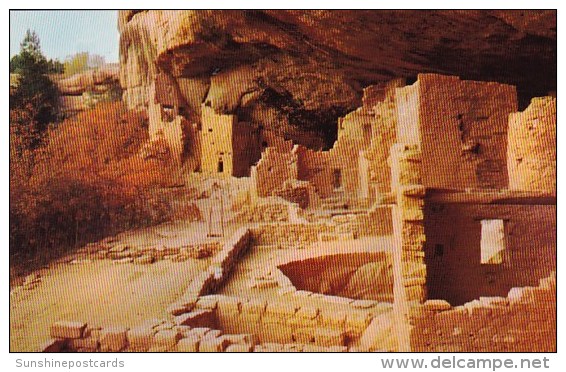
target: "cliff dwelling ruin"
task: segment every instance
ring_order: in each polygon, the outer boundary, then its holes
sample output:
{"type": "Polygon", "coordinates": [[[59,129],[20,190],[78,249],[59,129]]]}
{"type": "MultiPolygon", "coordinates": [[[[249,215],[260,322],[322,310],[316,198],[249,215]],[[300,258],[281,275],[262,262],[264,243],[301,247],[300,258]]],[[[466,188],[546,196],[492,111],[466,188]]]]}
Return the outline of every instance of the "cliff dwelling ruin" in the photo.
{"type": "MultiPolygon", "coordinates": [[[[407,58],[399,61],[408,71],[378,78],[357,68],[365,52],[352,45],[352,63],[343,66],[346,74],[331,72],[324,53],[337,57],[340,46],[332,46],[292,12],[278,15],[240,12],[228,22],[218,13],[208,19],[218,25],[188,27],[190,14],[150,11],[124,11],[120,12],[122,98],[131,108],[148,110],[150,143],[164,143],[192,183],[200,182],[204,196],[195,202],[203,214],[201,221],[184,225],[173,239],[162,231],[162,238],[144,244],[144,249],[120,235],[90,244],[80,252],[95,260],[128,260],[126,264],[147,267],[181,256],[199,263],[156,319],[116,324],[94,324],[87,318],[57,319],[42,351],[277,351],[550,352],[556,350],[556,98],[541,78],[536,86],[512,76],[523,67],[513,63],[503,76],[481,75],[482,67],[473,67],[467,72],[453,62],[431,61],[430,67],[414,72],[407,58]],[[314,46],[312,59],[299,61],[311,48],[297,39],[299,31],[308,35],[314,46]],[[295,76],[277,75],[280,67],[304,70],[295,76]],[[223,218],[212,221],[211,208],[219,208],[221,199],[223,218]],[[224,234],[205,237],[210,222],[224,234]],[[221,189],[219,199],[209,198],[213,182],[221,189]],[[154,24],[166,24],[169,32],[163,35],[154,24]],[[334,95],[325,94],[324,84],[335,87],[334,95]],[[358,82],[346,84],[348,70],[358,82]],[[334,100],[317,106],[310,100],[334,100]],[[168,17],[179,17],[178,22],[167,23],[168,17]],[[212,72],[202,70],[212,66],[219,67],[212,72]],[[294,89],[284,89],[296,79],[294,89]],[[141,260],[149,256],[153,264],[141,260]]],[[[512,12],[506,17],[489,14],[489,32],[511,32],[512,12]]],[[[539,27],[516,47],[538,40],[545,48],[550,34],[539,27]]],[[[488,39],[480,48],[488,56],[496,42],[488,39]]],[[[446,22],[453,14],[438,12],[434,16],[446,22]]],[[[468,15],[481,24],[484,12],[468,15]]],[[[464,42],[473,45],[472,35],[464,42]]]]}

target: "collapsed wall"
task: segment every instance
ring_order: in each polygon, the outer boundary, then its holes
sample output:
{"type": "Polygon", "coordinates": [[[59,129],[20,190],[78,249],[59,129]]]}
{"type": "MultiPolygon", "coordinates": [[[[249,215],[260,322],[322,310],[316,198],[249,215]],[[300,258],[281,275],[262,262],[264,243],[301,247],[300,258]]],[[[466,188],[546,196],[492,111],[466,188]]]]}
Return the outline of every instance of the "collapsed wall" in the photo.
{"type": "Polygon", "coordinates": [[[554,194],[556,193],[556,98],[550,97],[533,98],[530,105],[522,112],[512,113],[509,117],[508,148],[508,154],[509,188],[513,190],[544,191],[554,194]]]}
{"type": "Polygon", "coordinates": [[[298,146],[295,146],[292,151],[282,152],[276,148],[270,147],[263,152],[262,157],[256,165],[251,169],[251,176],[253,180],[252,186],[254,196],[264,197],[271,196],[275,191],[283,189],[285,182],[289,180],[298,180],[297,155],[298,146]]]}
{"type": "Polygon", "coordinates": [[[316,151],[297,144],[291,150],[286,146],[270,146],[262,153],[262,158],[252,170],[254,189],[258,196],[268,196],[279,193],[289,179],[308,182],[319,197],[324,198],[336,197],[374,201],[381,194],[390,192],[390,169],[387,162],[390,146],[394,143],[396,135],[395,89],[404,83],[404,79],[398,79],[388,83],[368,87],[364,91],[363,106],[339,119],[338,128],[338,139],[329,151],[316,151]]]}
{"type": "Polygon", "coordinates": [[[428,301],[411,316],[411,327],[410,339],[411,351],[418,352],[556,352],[556,283],[555,274],[553,273],[548,277],[543,279],[535,286],[513,288],[504,296],[486,296],[460,306],[454,307],[444,301],[428,301]]]}

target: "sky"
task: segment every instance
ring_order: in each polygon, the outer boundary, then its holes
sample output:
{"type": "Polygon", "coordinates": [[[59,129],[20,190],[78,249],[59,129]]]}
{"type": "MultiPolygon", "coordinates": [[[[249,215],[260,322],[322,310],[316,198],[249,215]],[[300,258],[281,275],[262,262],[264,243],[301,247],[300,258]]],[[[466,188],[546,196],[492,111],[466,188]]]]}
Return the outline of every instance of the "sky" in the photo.
{"type": "Polygon", "coordinates": [[[49,59],[58,59],[63,62],[67,56],[80,52],[87,52],[104,56],[107,63],[118,62],[119,38],[117,27],[117,11],[103,11],[99,10],[89,11],[78,10],[74,11],[56,11],[40,10],[38,11],[10,11],[10,56],[18,54],[20,49],[20,43],[23,39],[27,29],[35,30],[39,37],[43,54],[49,59]]]}

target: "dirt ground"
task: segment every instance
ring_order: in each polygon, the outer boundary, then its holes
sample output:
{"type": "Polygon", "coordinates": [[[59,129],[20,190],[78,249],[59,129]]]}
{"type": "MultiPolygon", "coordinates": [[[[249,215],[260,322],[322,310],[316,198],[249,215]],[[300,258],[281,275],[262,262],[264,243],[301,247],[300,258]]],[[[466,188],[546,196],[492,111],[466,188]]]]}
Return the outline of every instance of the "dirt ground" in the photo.
{"type": "MultiPolygon", "coordinates": [[[[74,253],[46,267],[34,272],[40,279],[37,285],[31,289],[21,286],[23,278],[14,281],[10,298],[10,350],[14,352],[23,351],[39,351],[41,345],[50,338],[49,333],[51,324],[60,320],[83,321],[91,325],[105,327],[115,325],[131,327],[153,318],[167,318],[166,308],[181,295],[194,277],[208,267],[209,259],[192,259],[182,262],[175,262],[166,259],[147,265],[96,259],[84,260],[80,253],[74,253]]],[[[220,293],[239,296],[264,298],[273,300],[279,298],[275,288],[255,289],[248,288],[249,280],[266,270],[290,259],[303,259],[322,255],[353,252],[389,252],[392,242],[391,236],[345,242],[316,243],[304,249],[275,250],[271,247],[255,247],[241,261],[220,293]]],[[[198,222],[178,221],[142,229],[127,231],[111,239],[112,244],[126,244],[132,246],[156,246],[173,247],[213,240],[223,243],[242,224],[224,223],[224,237],[208,238],[209,224],[207,220],[198,222]]],[[[205,212],[218,206],[208,199],[199,201],[199,208],[205,212]]],[[[376,312],[389,311],[389,305],[371,310],[376,312]]],[[[211,214],[215,230],[222,224],[211,214]]],[[[225,221],[230,219],[232,211],[227,211],[225,221]]],[[[315,304],[322,300],[313,299],[315,304]]]]}
{"type": "MultiPolygon", "coordinates": [[[[10,275],[10,351],[39,351],[40,346],[49,339],[50,325],[59,320],[84,321],[94,326],[122,325],[132,327],[146,319],[167,317],[166,308],[181,295],[194,277],[208,267],[209,259],[192,259],[182,262],[164,260],[148,265],[129,263],[120,263],[110,260],[84,260],[80,253],[71,253],[51,264],[30,273],[41,278],[38,284],[32,289],[23,289],[24,275],[20,274],[10,275]],[[71,264],[75,260],[86,263],[71,264]]],[[[240,225],[228,222],[233,217],[229,206],[225,205],[223,230],[217,201],[203,198],[196,203],[205,215],[203,222],[177,221],[146,228],[130,230],[115,236],[112,240],[113,244],[124,244],[142,247],[160,246],[172,247],[209,241],[223,242],[226,237],[230,237],[240,225]],[[217,233],[224,230],[224,237],[206,238],[211,229],[217,233]],[[212,215],[212,223],[208,221],[212,215]]],[[[228,200],[229,192],[225,191],[223,197],[228,200]]]]}
{"type": "MultiPolygon", "coordinates": [[[[158,261],[150,265],[142,265],[130,263],[120,263],[110,260],[94,260],[84,263],[72,264],[68,262],[76,258],[77,254],[70,254],[47,267],[34,271],[40,278],[39,284],[32,289],[28,290],[21,286],[24,278],[19,278],[14,281],[10,297],[10,351],[37,351],[43,342],[49,339],[49,330],[52,323],[59,320],[69,320],[84,321],[95,326],[108,326],[113,325],[134,326],[146,319],[167,317],[166,308],[181,295],[194,277],[208,266],[209,259],[192,259],[182,262],[167,260],[158,261]]],[[[153,245],[180,246],[184,244],[206,241],[206,222],[186,222],[180,221],[126,232],[115,237],[115,242],[133,245],[153,245]]],[[[238,226],[227,225],[226,231],[228,237],[238,226]]],[[[221,242],[224,238],[215,238],[221,242]]]]}
{"type": "Polygon", "coordinates": [[[59,320],[76,320],[85,321],[90,324],[103,326],[112,325],[132,326],[150,318],[166,318],[165,308],[182,293],[193,277],[206,267],[207,261],[193,260],[177,263],[169,261],[160,261],[151,265],[117,264],[109,260],[83,264],[60,264],[52,268],[41,270],[41,283],[33,290],[22,290],[11,295],[10,306],[10,351],[37,351],[43,342],[49,339],[49,330],[52,323],[59,320]]]}

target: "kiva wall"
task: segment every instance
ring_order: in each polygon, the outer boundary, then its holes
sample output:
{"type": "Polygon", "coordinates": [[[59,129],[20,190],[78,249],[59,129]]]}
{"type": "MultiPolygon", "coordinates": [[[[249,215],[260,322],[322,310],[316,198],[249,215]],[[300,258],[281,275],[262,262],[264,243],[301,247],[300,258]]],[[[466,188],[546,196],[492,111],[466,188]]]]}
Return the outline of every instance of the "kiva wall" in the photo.
{"type": "Polygon", "coordinates": [[[250,300],[216,295],[217,300],[212,304],[207,300],[206,307],[213,307],[219,327],[225,332],[236,332],[255,334],[261,343],[297,343],[312,344],[320,346],[347,345],[358,339],[371,321],[371,316],[367,311],[361,310],[339,311],[339,307],[327,306],[322,308],[285,301],[270,301],[255,299],[250,300]]]}

